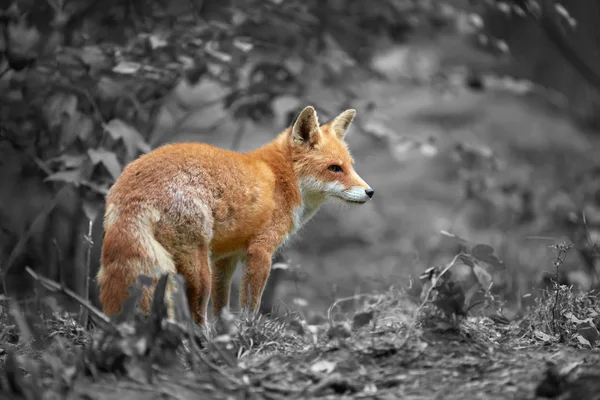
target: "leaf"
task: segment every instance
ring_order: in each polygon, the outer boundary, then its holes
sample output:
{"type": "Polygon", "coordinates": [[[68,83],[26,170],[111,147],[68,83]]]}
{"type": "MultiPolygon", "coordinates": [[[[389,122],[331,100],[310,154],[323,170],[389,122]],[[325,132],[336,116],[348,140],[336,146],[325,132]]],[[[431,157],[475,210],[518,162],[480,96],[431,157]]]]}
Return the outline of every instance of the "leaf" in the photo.
{"type": "Polygon", "coordinates": [[[141,64],[135,62],[131,62],[123,61],[116,66],[112,69],[112,71],[119,74],[130,75],[137,73],[140,69],[141,68],[141,64]]]}
{"type": "Polygon", "coordinates": [[[316,373],[320,373],[329,374],[334,371],[338,363],[334,362],[325,360],[320,360],[312,365],[310,368],[311,372],[316,373]]]}
{"type": "Polygon", "coordinates": [[[101,209],[101,203],[97,201],[93,201],[85,200],[83,202],[82,208],[87,219],[92,222],[96,221],[96,219],[101,209]]]}
{"type": "Polygon", "coordinates": [[[592,324],[588,323],[584,325],[583,324],[579,327],[578,332],[578,334],[586,339],[590,344],[595,345],[600,339],[600,333],[596,327],[592,324]]]}
{"type": "Polygon", "coordinates": [[[501,268],[505,267],[504,266],[503,262],[494,255],[494,248],[486,244],[477,244],[471,249],[470,254],[474,257],[479,260],[487,263],[495,267],[501,268]]]}
{"type": "Polygon", "coordinates": [[[539,330],[535,330],[534,332],[534,336],[538,339],[544,342],[550,342],[553,340],[552,336],[549,335],[539,330]]]}
{"type": "Polygon", "coordinates": [[[88,149],[88,154],[93,165],[101,164],[105,166],[112,178],[116,181],[120,175],[122,171],[122,167],[115,153],[104,149],[88,149]]]}
{"type": "Polygon", "coordinates": [[[119,97],[123,92],[123,86],[111,78],[106,76],[102,76],[99,80],[96,87],[99,95],[102,99],[107,100],[115,99],[119,97]]]}
{"type": "Polygon", "coordinates": [[[69,170],[59,171],[45,178],[43,182],[56,181],[60,181],[73,184],[76,186],[79,186],[82,177],[82,173],[81,169],[75,169],[73,170],[69,170]]]}
{"type": "Polygon", "coordinates": [[[569,321],[578,325],[581,324],[593,322],[591,317],[589,318],[583,319],[585,320],[580,319],[571,312],[567,312],[563,314],[569,321]]]}
{"type": "Polygon", "coordinates": [[[444,230],[441,230],[440,233],[445,236],[449,237],[455,240],[459,243],[464,245],[468,245],[469,242],[466,240],[456,235],[444,230]]]}
{"type": "Polygon", "coordinates": [[[36,49],[40,41],[41,37],[40,33],[35,26],[30,27],[27,22],[27,18],[21,16],[17,23],[11,21],[7,23],[6,30],[7,34],[6,39],[8,43],[7,47],[10,51],[11,58],[28,59],[34,59],[37,57],[37,53],[36,49]]]}
{"type": "Polygon", "coordinates": [[[217,45],[215,41],[209,41],[205,47],[205,52],[209,55],[223,63],[226,64],[230,63],[232,60],[232,56],[219,50],[216,49],[217,45]]]}
{"type": "Polygon", "coordinates": [[[151,149],[148,143],[144,139],[137,129],[130,125],[119,119],[114,119],[104,126],[104,128],[114,140],[122,139],[124,143],[127,153],[129,159],[134,159],[136,155],[136,150],[139,150],[145,153],[149,152],[151,149]]]}
{"type": "Polygon", "coordinates": [[[354,315],[353,320],[353,325],[352,325],[354,329],[357,329],[369,324],[373,319],[374,315],[374,313],[371,309],[371,311],[363,312],[358,313],[354,315]]]}
{"type": "Polygon", "coordinates": [[[344,339],[350,337],[351,335],[350,327],[345,323],[340,323],[332,325],[327,332],[327,336],[330,338],[344,339]]]}
{"type": "Polygon", "coordinates": [[[67,169],[76,168],[80,167],[87,158],[85,154],[63,154],[59,156],[48,160],[48,163],[52,163],[56,162],[61,163],[62,166],[67,169]]]}
{"type": "Polygon", "coordinates": [[[41,228],[46,221],[48,217],[55,207],[69,192],[68,186],[65,186],[56,193],[51,202],[48,203],[45,207],[36,217],[28,229],[25,235],[21,235],[21,236],[11,252],[7,262],[3,268],[5,276],[12,265],[16,257],[21,255],[28,241],[35,232],[40,232],[41,228]]]}
{"type": "Polygon", "coordinates": [[[152,50],[167,46],[168,44],[167,40],[155,34],[150,34],[152,35],[148,35],[148,42],[152,50]]]}
{"type": "Polygon", "coordinates": [[[61,132],[60,143],[63,150],[69,147],[78,137],[84,142],[90,137],[93,131],[93,122],[90,117],[77,111],[73,115],[66,119],[66,122],[63,124],[61,132]]]}
{"type": "Polygon", "coordinates": [[[491,274],[478,264],[475,264],[472,268],[473,271],[479,283],[484,290],[489,290],[493,283],[493,279],[491,274]]]}
{"type": "Polygon", "coordinates": [[[251,51],[254,47],[253,43],[252,43],[250,38],[246,37],[238,37],[233,39],[233,45],[237,48],[243,52],[247,52],[251,51]]]}
{"type": "Polygon", "coordinates": [[[481,286],[480,284],[473,284],[465,290],[464,291],[464,301],[462,305],[460,305],[464,307],[465,305],[469,306],[471,303],[471,301],[474,296],[479,290],[481,286]]]}
{"type": "Polygon", "coordinates": [[[76,96],[62,92],[56,92],[47,99],[43,107],[43,112],[46,122],[51,129],[61,125],[66,119],[66,117],[72,117],[77,111],[78,100],[76,96]]]}
{"type": "Polygon", "coordinates": [[[582,335],[578,334],[577,333],[576,337],[579,342],[580,343],[591,348],[592,346],[592,344],[585,338],[582,335]]]}
{"type": "Polygon", "coordinates": [[[99,47],[94,45],[82,47],[79,51],[79,56],[83,63],[88,66],[93,70],[96,71],[110,68],[111,64],[110,60],[107,56],[99,47]]]}

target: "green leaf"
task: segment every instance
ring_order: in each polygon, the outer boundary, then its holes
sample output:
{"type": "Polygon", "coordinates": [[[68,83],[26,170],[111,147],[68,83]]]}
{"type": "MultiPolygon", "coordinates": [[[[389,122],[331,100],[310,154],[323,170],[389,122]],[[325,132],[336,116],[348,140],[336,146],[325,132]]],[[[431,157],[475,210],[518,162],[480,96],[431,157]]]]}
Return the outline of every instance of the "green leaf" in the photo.
{"type": "Polygon", "coordinates": [[[122,167],[115,153],[104,149],[88,149],[88,154],[93,165],[101,164],[105,166],[105,167],[111,175],[116,182],[122,171],[122,167]]]}
{"type": "Polygon", "coordinates": [[[131,160],[135,158],[137,149],[145,153],[149,152],[151,149],[149,145],[136,128],[119,119],[114,119],[104,126],[104,128],[114,140],[122,139],[126,149],[128,157],[131,160]]]}

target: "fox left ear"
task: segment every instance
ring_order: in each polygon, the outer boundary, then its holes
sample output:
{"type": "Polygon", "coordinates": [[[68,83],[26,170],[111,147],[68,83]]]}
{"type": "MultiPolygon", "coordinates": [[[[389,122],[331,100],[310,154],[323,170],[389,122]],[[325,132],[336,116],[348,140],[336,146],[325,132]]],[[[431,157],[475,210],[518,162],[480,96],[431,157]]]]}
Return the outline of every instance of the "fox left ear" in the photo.
{"type": "Polygon", "coordinates": [[[330,128],[336,135],[340,139],[344,138],[356,114],[356,110],[352,109],[348,109],[337,116],[334,120],[330,122],[330,128]]]}
{"type": "Polygon", "coordinates": [[[318,118],[315,109],[311,106],[307,106],[301,111],[292,128],[292,143],[298,146],[306,144],[314,145],[318,140],[320,134],[318,118]]]}

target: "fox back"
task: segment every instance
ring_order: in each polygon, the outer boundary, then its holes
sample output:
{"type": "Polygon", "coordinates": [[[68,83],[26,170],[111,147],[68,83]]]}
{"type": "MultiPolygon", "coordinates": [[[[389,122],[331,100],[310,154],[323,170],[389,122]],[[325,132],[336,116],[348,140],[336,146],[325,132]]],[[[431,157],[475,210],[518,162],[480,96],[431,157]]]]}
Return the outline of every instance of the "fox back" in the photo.
{"type": "MultiPolygon", "coordinates": [[[[239,299],[243,308],[256,312],[270,271],[272,255],[317,212],[321,204],[329,198],[360,205],[373,196],[373,191],[353,169],[353,160],[343,139],[355,115],[355,110],[346,110],[326,125],[320,125],[314,108],[309,106],[302,111],[293,125],[268,144],[248,153],[234,152],[199,143],[170,144],[156,149],[127,165],[107,196],[101,266],[97,278],[104,312],[108,315],[117,314],[128,295],[128,287],[134,284],[139,274],[155,276],[156,272],[182,275],[185,280],[190,308],[198,324],[205,324],[208,301],[211,297],[213,315],[218,316],[229,303],[231,281],[238,261],[245,262],[239,299]]],[[[144,291],[140,307],[148,313],[153,287],[144,291]]],[[[169,297],[173,289],[172,281],[166,288],[169,297]]]]}

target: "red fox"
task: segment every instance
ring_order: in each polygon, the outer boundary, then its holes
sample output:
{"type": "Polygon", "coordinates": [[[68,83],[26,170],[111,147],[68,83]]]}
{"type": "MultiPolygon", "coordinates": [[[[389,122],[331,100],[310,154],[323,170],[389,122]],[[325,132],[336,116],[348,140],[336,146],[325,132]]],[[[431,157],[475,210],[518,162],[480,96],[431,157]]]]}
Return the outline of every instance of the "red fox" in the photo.
{"type": "MultiPolygon", "coordinates": [[[[255,150],[245,153],[234,152],[199,143],[181,143],[162,146],[128,164],[107,195],[101,263],[97,278],[103,311],[109,316],[118,313],[128,294],[128,287],[134,284],[139,274],[153,275],[156,269],[162,273],[181,274],[185,279],[190,309],[196,321],[203,326],[206,321],[209,296],[212,300],[212,316],[218,316],[229,304],[231,280],[239,259],[245,262],[240,297],[241,308],[257,312],[270,271],[272,255],[316,213],[322,203],[329,198],[361,204],[369,200],[375,192],[353,169],[353,160],[343,139],[355,115],[355,109],[346,110],[328,123],[320,126],[314,107],[306,106],[294,123],[271,142],[255,150]]],[[[143,312],[149,313],[152,290],[145,290],[140,305],[143,312]]]]}

